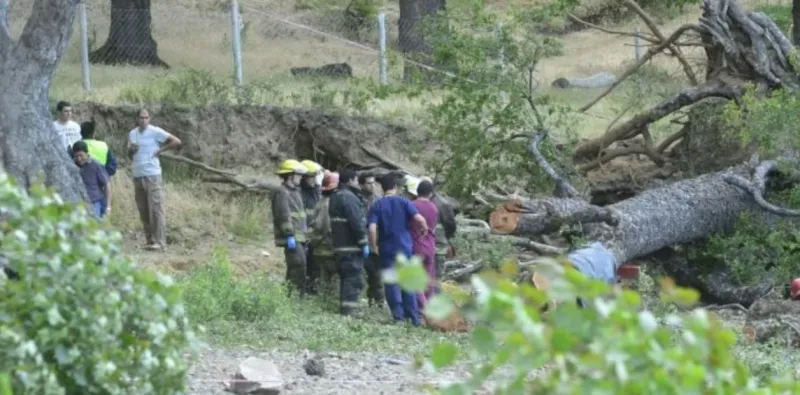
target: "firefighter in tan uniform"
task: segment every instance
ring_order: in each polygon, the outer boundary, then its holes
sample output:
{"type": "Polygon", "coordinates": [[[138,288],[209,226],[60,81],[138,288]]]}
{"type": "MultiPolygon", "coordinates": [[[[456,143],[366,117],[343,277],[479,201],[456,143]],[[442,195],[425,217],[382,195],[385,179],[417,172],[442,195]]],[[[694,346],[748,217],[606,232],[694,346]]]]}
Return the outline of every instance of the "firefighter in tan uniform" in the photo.
{"type": "MultiPolygon", "coordinates": [[[[309,160],[304,160],[300,162],[308,171],[303,175],[300,186],[300,193],[306,213],[308,222],[309,233],[313,230],[312,220],[315,215],[315,211],[318,204],[321,199],[321,192],[320,185],[322,181],[324,168],[316,162],[309,160]]],[[[304,243],[304,247],[306,252],[306,272],[307,278],[306,282],[307,292],[311,294],[317,294],[316,286],[318,282],[320,274],[320,269],[314,259],[313,245],[309,243],[304,243]]]]}
{"type": "Polygon", "coordinates": [[[286,279],[290,289],[290,294],[295,290],[299,292],[301,296],[305,295],[307,289],[306,282],[306,252],[303,245],[307,242],[307,218],[299,188],[302,176],[308,171],[298,160],[288,159],[282,162],[276,173],[282,178],[282,185],[272,194],[271,199],[275,244],[284,249],[286,264],[286,279]]]}
{"type": "Polygon", "coordinates": [[[331,238],[331,222],[329,213],[329,209],[331,196],[335,193],[338,186],[339,174],[335,172],[330,172],[326,170],[321,183],[321,190],[322,198],[315,209],[314,215],[310,222],[311,226],[310,241],[313,253],[313,257],[320,272],[320,287],[323,293],[332,293],[336,289],[334,282],[334,278],[337,273],[336,257],[334,256],[331,238]]]}

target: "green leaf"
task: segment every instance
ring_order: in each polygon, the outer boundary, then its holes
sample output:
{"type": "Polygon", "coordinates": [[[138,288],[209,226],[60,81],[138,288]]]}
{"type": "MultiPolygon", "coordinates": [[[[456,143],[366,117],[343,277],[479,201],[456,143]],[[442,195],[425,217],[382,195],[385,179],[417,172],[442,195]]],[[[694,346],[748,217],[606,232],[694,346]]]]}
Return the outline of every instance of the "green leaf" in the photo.
{"type": "Polygon", "coordinates": [[[474,347],[478,354],[489,355],[496,351],[497,344],[494,333],[488,327],[478,327],[473,330],[471,336],[471,345],[474,347]]]}
{"type": "Polygon", "coordinates": [[[435,369],[440,369],[449,365],[455,360],[457,355],[458,349],[455,345],[448,343],[437,343],[434,347],[430,360],[435,369]]]}
{"type": "Polygon", "coordinates": [[[5,372],[4,373],[0,373],[0,395],[13,395],[13,392],[11,384],[11,379],[9,374],[5,372]]]}
{"type": "Polygon", "coordinates": [[[430,299],[425,307],[425,315],[435,320],[442,320],[447,318],[452,312],[454,308],[454,305],[450,297],[447,294],[441,293],[430,299]]]}
{"type": "Polygon", "coordinates": [[[429,279],[425,270],[422,265],[421,260],[415,256],[408,260],[398,256],[396,267],[397,281],[400,287],[406,291],[411,292],[424,292],[427,287],[429,279]]]}

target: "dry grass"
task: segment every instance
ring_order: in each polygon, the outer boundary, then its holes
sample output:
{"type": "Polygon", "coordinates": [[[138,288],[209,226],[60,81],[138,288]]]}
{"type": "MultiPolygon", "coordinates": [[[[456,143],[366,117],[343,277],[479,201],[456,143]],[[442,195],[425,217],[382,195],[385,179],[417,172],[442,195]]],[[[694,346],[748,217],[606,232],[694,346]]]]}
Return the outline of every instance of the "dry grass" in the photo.
{"type": "Polygon", "coordinates": [[[205,263],[213,249],[220,246],[228,247],[231,251],[231,259],[237,263],[236,268],[245,271],[276,269],[280,266],[280,256],[273,251],[271,233],[271,216],[267,196],[253,193],[233,195],[229,192],[217,192],[204,185],[188,181],[171,181],[167,179],[165,183],[167,232],[169,250],[167,254],[143,252],[139,247],[144,241],[141,224],[135,204],[133,186],[130,176],[121,171],[112,180],[112,210],[108,219],[113,227],[124,234],[126,242],[126,251],[145,266],[158,268],[163,271],[184,271],[197,264],[205,263]]]}

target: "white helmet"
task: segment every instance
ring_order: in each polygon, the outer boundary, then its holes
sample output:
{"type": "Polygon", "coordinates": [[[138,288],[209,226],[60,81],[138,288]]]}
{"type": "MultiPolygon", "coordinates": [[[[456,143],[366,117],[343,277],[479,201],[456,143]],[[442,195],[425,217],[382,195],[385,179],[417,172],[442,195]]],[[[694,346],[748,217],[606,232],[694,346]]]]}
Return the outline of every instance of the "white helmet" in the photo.
{"type": "Polygon", "coordinates": [[[421,179],[408,175],[405,178],[405,188],[408,193],[414,196],[418,196],[417,189],[420,183],[421,183],[421,179]]]}

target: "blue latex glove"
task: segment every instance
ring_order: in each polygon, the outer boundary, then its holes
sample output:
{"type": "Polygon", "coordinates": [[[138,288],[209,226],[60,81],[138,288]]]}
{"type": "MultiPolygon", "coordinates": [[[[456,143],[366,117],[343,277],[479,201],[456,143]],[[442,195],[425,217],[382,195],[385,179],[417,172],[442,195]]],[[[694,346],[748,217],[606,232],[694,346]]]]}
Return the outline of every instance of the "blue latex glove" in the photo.
{"type": "Polygon", "coordinates": [[[287,246],[290,251],[294,251],[295,250],[297,245],[296,240],[294,236],[289,236],[287,240],[287,246]]]}
{"type": "Polygon", "coordinates": [[[365,245],[362,250],[363,254],[364,257],[368,257],[370,254],[370,250],[368,245],[365,245]]]}

